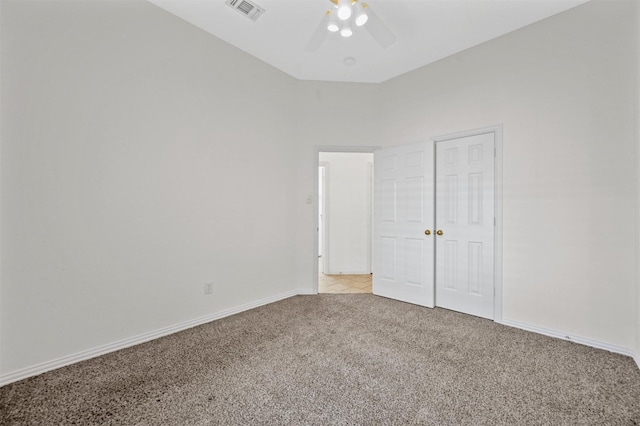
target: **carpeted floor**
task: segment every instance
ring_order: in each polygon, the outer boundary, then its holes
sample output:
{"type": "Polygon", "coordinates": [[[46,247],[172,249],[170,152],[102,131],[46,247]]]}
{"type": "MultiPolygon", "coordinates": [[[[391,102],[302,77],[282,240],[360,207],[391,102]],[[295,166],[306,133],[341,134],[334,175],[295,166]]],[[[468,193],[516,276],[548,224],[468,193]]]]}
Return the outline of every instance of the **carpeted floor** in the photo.
{"type": "Polygon", "coordinates": [[[419,424],[437,425],[640,425],[640,371],[631,358],[499,325],[486,320],[441,309],[427,309],[367,294],[327,294],[315,296],[298,296],[124,350],[64,368],[0,388],[0,423],[38,425],[82,424],[145,425],[333,425],[419,424]]]}

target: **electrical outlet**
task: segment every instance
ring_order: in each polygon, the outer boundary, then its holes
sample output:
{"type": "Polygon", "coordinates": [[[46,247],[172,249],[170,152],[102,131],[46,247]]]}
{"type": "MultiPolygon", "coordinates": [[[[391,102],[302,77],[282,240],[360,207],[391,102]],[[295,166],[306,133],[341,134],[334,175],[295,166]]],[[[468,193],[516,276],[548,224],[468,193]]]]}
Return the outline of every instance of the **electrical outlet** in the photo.
{"type": "Polygon", "coordinates": [[[213,282],[206,282],[204,285],[204,293],[207,294],[212,294],[213,292],[213,282]]]}

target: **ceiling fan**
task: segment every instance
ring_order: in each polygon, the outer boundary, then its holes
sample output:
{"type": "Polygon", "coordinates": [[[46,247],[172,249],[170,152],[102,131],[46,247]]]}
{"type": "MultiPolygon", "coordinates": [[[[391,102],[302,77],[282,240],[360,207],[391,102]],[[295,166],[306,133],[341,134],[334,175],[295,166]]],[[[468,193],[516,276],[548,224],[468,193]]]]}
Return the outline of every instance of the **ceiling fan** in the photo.
{"type": "Polygon", "coordinates": [[[329,0],[332,4],[332,8],[327,11],[305,47],[305,52],[313,52],[317,51],[329,33],[335,33],[347,38],[353,34],[354,29],[361,27],[365,28],[371,35],[378,44],[384,48],[388,47],[396,41],[396,37],[393,33],[375,13],[371,8],[369,4],[358,0],[329,0]]]}

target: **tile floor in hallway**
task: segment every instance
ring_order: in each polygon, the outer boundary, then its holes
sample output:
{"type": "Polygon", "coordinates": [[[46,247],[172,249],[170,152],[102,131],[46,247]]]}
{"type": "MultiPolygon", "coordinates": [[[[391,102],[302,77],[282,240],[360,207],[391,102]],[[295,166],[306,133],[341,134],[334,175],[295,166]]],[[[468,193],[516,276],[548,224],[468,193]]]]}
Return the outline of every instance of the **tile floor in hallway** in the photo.
{"type": "Polygon", "coordinates": [[[372,293],[372,275],[370,274],[344,275],[327,275],[319,273],[318,288],[319,293],[372,293]]]}

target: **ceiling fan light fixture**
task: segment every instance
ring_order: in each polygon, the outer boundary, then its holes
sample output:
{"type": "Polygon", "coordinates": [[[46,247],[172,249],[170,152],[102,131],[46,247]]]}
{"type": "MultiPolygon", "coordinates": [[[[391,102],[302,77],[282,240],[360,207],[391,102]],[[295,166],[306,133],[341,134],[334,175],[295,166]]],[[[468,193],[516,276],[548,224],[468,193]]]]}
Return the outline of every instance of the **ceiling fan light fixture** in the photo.
{"type": "Polygon", "coordinates": [[[339,19],[343,21],[347,20],[351,17],[352,13],[351,0],[340,0],[338,3],[337,8],[338,6],[337,14],[339,19]]]}
{"type": "Polygon", "coordinates": [[[364,25],[368,20],[368,16],[365,10],[366,4],[361,4],[360,2],[356,2],[354,7],[355,9],[355,24],[359,27],[364,25]]]}
{"type": "Polygon", "coordinates": [[[338,21],[335,17],[330,15],[329,18],[329,20],[327,24],[327,30],[331,32],[336,32],[340,30],[340,25],[339,27],[338,21]]]}
{"type": "Polygon", "coordinates": [[[348,20],[351,16],[352,13],[350,7],[348,6],[343,6],[338,9],[338,17],[342,20],[348,20]]]}
{"type": "Polygon", "coordinates": [[[381,48],[387,48],[397,40],[395,36],[391,31],[381,20],[372,9],[368,3],[363,0],[327,0],[332,4],[330,10],[325,11],[325,16],[307,44],[305,48],[305,52],[315,52],[319,47],[328,32],[340,33],[343,38],[350,38],[361,27],[366,25],[366,29],[381,48]]]}
{"type": "Polygon", "coordinates": [[[368,20],[368,15],[365,13],[362,14],[357,16],[355,20],[356,25],[359,26],[359,27],[364,25],[368,20]]]}

